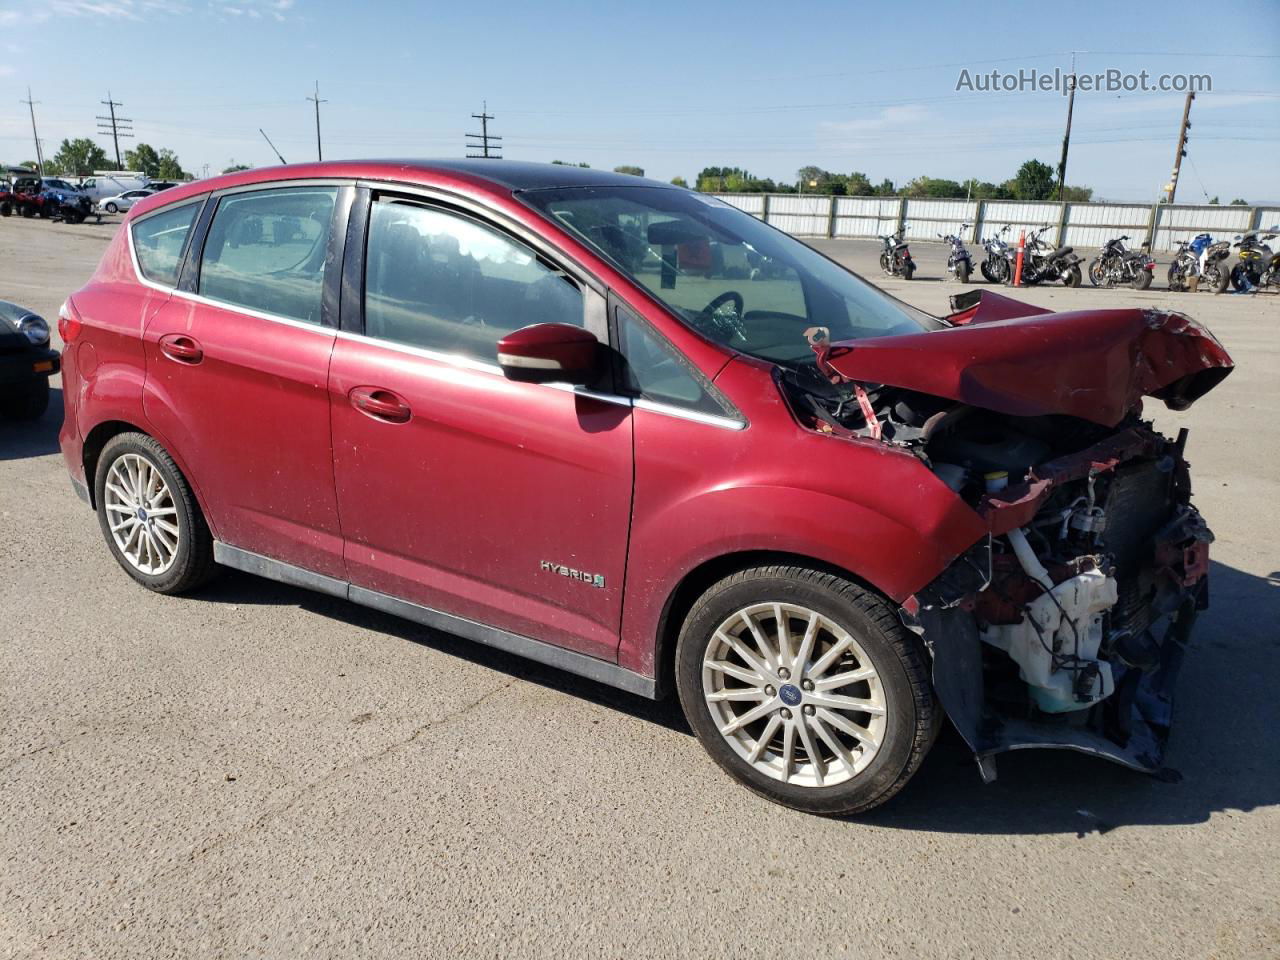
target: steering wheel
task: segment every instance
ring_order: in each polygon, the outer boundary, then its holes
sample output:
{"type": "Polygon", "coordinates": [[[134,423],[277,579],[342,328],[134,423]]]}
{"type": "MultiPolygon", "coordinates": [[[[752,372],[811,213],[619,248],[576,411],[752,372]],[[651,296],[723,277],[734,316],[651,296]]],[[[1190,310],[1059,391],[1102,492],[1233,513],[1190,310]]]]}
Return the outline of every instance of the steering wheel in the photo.
{"type": "Polygon", "coordinates": [[[718,295],[700,311],[695,320],[697,324],[717,339],[731,339],[735,337],[743,341],[747,340],[742,320],[745,309],[744,297],[737,291],[729,290],[718,295]],[[732,315],[727,315],[722,308],[731,301],[734,305],[732,315]]]}

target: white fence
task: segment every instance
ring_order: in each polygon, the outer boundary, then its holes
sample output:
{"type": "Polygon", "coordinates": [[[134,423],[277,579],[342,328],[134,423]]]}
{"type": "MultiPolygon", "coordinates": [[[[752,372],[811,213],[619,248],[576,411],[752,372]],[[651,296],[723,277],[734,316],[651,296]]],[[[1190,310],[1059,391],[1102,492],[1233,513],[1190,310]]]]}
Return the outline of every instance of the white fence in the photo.
{"type": "Polygon", "coordinates": [[[889,197],[841,197],[788,194],[716,194],[721,199],[786,232],[801,237],[874,238],[902,230],[908,240],[929,240],[958,231],[962,224],[971,224],[962,236],[968,243],[977,243],[1008,226],[1008,237],[1016,242],[1019,232],[1046,227],[1044,241],[1088,249],[1102,246],[1107,240],[1127,233],[1136,244],[1149,240],[1153,251],[1172,251],[1178,242],[1207,231],[1220,240],[1250,230],[1266,230],[1280,224],[1280,209],[1242,206],[1087,203],[1082,202],[924,199],[889,197]]]}

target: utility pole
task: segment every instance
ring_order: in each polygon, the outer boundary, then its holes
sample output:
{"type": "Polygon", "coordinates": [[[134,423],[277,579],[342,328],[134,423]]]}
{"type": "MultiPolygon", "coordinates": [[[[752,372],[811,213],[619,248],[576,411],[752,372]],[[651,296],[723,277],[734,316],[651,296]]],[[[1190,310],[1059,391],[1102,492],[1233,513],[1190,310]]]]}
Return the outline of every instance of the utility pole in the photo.
{"type": "Polygon", "coordinates": [[[1195,92],[1189,92],[1186,97],[1180,130],[1170,182],[1166,186],[1167,202],[1173,204],[1175,196],[1182,158],[1186,155],[1187,132],[1190,128],[1189,115],[1192,102],[1195,97],[1195,92]]]}
{"type": "Polygon", "coordinates": [[[99,101],[109,107],[109,116],[97,115],[99,134],[111,134],[113,140],[117,170],[123,170],[119,144],[119,137],[133,137],[130,119],[115,116],[115,107],[124,105],[122,103],[114,101],[109,91],[107,101],[99,101]]]}
{"type": "MultiPolygon", "coordinates": [[[[318,82],[316,80],[314,94],[304,99],[314,101],[315,109],[317,151],[317,157],[318,161],[322,159],[320,123],[320,118],[319,107],[321,103],[329,101],[320,99],[318,93],[318,82]]],[[[281,162],[284,162],[281,156],[281,162]]]]}
{"type": "Polygon", "coordinates": [[[1075,53],[1072,52],[1072,71],[1068,78],[1068,104],[1066,125],[1058,174],[1058,198],[1060,202],[1065,200],[1065,174],[1067,163],[1069,143],[1072,121],[1074,97],[1076,88],[1075,53]]]}
{"type": "Polygon", "coordinates": [[[270,138],[266,135],[264,130],[260,126],[260,132],[280,161],[281,165],[287,165],[287,162],[275,147],[270,138]]]}
{"type": "Polygon", "coordinates": [[[480,150],[480,153],[468,152],[467,158],[486,158],[501,159],[501,136],[491,135],[487,133],[487,121],[496,118],[492,115],[487,114],[487,101],[483,101],[482,114],[472,114],[471,117],[481,121],[482,132],[478,134],[465,134],[469,141],[477,140],[481,142],[468,142],[465,147],[470,151],[480,150]]]}
{"type": "Polygon", "coordinates": [[[36,152],[38,171],[37,169],[38,176],[43,177],[43,158],[41,145],[36,126],[36,122],[34,114],[34,105],[40,102],[32,100],[30,87],[28,87],[28,98],[24,101],[18,101],[25,103],[29,106],[36,152]]]}

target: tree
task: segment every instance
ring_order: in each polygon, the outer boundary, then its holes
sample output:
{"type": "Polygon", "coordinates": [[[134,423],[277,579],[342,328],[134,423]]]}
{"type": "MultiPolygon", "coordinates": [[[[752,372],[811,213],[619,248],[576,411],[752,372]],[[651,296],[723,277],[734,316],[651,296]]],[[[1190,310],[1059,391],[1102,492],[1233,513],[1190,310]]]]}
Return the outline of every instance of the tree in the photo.
{"type": "Polygon", "coordinates": [[[78,138],[73,140],[64,139],[51,162],[59,171],[71,176],[84,176],[92,174],[95,169],[106,169],[109,163],[106,153],[98,145],[88,138],[78,138]]]}
{"type": "Polygon", "coordinates": [[[684,177],[676,176],[670,181],[672,185],[680,187],[687,188],[688,184],[684,177]]]}
{"type": "Polygon", "coordinates": [[[161,149],[159,153],[158,178],[164,180],[184,180],[189,178],[187,173],[182,168],[174,151],[167,149],[161,149]]]}
{"type": "Polygon", "coordinates": [[[903,189],[903,195],[910,197],[952,198],[965,196],[965,188],[957,181],[922,176],[913,179],[903,189]]]}
{"type": "Polygon", "coordinates": [[[1231,201],[1229,205],[1236,206],[1248,206],[1247,201],[1241,198],[1236,198],[1231,201]]]}
{"type": "Polygon", "coordinates": [[[1207,201],[1209,205],[1220,205],[1220,198],[1216,195],[1207,201]]]}
{"type": "Polygon", "coordinates": [[[551,164],[557,165],[574,166],[582,168],[590,168],[589,164],[585,162],[580,162],[576,163],[557,160],[553,160],[551,164]]]}
{"type": "Polygon", "coordinates": [[[985,181],[981,181],[971,178],[962,184],[965,195],[972,199],[978,200],[993,199],[1010,199],[1011,195],[1004,185],[985,181]]]}
{"type": "Polygon", "coordinates": [[[641,167],[633,165],[620,165],[613,168],[613,172],[621,174],[626,174],[641,177],[645,175],[645,170],[641,167]]]}
{"type": "Polygon", "coordinates": [[[239,164],[235,164],[223,169],[221,174],[227,174],[244,171],[252,169],[251,165],[239,164]]]}
{"type": "Polygon", "coordinates": [[[1055,191],[1055,177],[1053,168],[1035,159],[1031,159],[1023,163],[1012,182],[1012,192],[1015,199],[1029,201],[1050,199],[1055,191]]]}
{"type": "Polygon", "coordinates": [[[1087,202],[1091,201],[1093,192],[1092,188],[1081,186],[1075,186],[1067,185],[1064,189],[1064,194],[1063,199],[1067,201],[1080,202],[1087,202]]]}
{"type": "Polygon", "coordinates": [[[154,148],[144,143],[139,143],[135,149],[127,151],[125,155],[125,162],[128,169],[140,172],[151,179],[159,177],[160,156],[154,148]]]}
{"type": "Polygon", "coordinates": [[[869,196],[873,194],[874,188],[868,177],[864,173],[855,171],[846,177],[845,186],[845,191],[847,195],[854,196],[869,196]]]}

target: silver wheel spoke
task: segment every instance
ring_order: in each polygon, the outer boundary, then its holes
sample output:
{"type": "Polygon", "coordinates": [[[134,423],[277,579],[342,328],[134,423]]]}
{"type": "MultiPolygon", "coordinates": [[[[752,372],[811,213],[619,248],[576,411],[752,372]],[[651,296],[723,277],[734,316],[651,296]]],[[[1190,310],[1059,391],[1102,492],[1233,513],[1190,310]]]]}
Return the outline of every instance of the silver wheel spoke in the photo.
{"type": "Polygon", "coordinates": [[[878,672],[855,636],[829,617],[803,605],[767,599],[729,614],[708,639],[701,666],[704,702],[719,732],[737,755],[759,773],[792,786],[821,788],[847,782],[865,770],[883,743],[887,720],[885,691],[878,672]],[[859,698],[839,692],[854,686],[859,698]]]}

